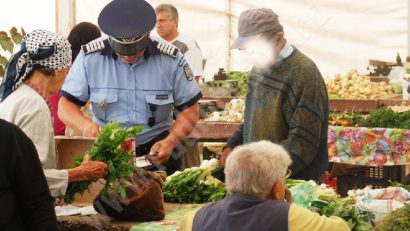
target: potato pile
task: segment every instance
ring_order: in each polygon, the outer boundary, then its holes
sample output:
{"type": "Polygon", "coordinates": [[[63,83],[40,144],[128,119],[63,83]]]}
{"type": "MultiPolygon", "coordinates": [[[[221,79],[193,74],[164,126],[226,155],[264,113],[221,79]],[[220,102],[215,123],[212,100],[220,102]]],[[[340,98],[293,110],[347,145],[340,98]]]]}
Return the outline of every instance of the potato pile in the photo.
{"type": "Polygon", "coordinates": [[[369,77],[360,75],[358,74],[357,70],[352,70],[346,74],[336,74],[333,80],[326,80],[326,84],[330,98],[356,99],[374,99],[382,97],[393,94],[393,87],[385,82],[372,82],[369,77]]]}

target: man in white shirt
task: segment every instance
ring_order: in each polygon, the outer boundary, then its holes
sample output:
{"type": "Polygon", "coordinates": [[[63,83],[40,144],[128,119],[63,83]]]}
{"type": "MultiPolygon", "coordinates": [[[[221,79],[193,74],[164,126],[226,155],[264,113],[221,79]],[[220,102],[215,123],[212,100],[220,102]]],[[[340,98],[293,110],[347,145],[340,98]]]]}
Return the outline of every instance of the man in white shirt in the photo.
{"type": "MultiPolygon", "coordinates": [[[[178,29],[179,17],[177,9],[172,4],[160,4],[155,8],[156,16],[156,30],[159,36],[163,39],[177,47],[180,50],[192,71],[195,77],[195,80],[198,84],[202,74],[203,69],[202,62],[202,53],[196,41],[179,33],[178,29]]],[[[180,152],[184,154],[182,161],[182,169],[193,166],[197,166],[200,162],[198,146],[194,140],[186,139],[182,146],[180,148],[180,152]]]]}
{"type": "Polygon", "coordinates": [[[195,40],[191,39],[184,35],[179,33],[178,28],[179,17],[177,9],[173,5],[167,4],[160,4],[155,8],[156,16],[156,30],[159,36],[165,40],[171,43],[178,48],[184,56],[194,74],[196,82],[198,83],[203,71],[202,62],[202,54],[200,49],[198,45],[195,40]]]}

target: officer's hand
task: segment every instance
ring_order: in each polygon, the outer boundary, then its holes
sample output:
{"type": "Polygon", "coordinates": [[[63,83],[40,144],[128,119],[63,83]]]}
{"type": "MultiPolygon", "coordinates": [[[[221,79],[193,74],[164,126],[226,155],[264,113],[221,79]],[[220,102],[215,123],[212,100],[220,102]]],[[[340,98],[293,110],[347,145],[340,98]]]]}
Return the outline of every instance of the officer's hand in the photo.
{"type": "Polygon", "coordinates": [[[225,165],[226,160],[229,155],[232,151],[233,149],[229,147],[228,147],[224,148],[224,149],[220,159],[220,163],[221,165],[225,165]]]}
{"type": "Polygon", "coordinates": [[[164,163],[168,162],[174,148],[174,144],[170,141],[166,139],[164,139],[155,143],[152,147],[150,153],[151,156],[149,158],[152,163],[160,163],[164,164],[164,163]]]}
{"type": "Polygon", "coordinates": [[[99,125],[93,122],[90,122],[89,124],[85,126],[83,130],[83,134],[82,135],[86,137],[97,137],[100,133],[100,129],[101,129],[99,125]]]}

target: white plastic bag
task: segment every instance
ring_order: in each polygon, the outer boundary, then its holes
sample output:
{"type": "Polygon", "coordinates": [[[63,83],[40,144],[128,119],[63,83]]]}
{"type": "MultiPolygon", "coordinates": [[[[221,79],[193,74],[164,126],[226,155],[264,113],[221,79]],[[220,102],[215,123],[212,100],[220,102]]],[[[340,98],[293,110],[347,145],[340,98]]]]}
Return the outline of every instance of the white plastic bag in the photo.
{"type": "Polygon", "coordinates": [[[403,94],[403,100],[404,98],[404,94],[406,93],[408,99],[407,86],[408,84],[405,78],[406,76],[406,69],[400,66],[395,66],[394,68],[393,66],[388,76],[389,80],[389,84],[393,87],[395,93],[399,94],[403,94]]]}

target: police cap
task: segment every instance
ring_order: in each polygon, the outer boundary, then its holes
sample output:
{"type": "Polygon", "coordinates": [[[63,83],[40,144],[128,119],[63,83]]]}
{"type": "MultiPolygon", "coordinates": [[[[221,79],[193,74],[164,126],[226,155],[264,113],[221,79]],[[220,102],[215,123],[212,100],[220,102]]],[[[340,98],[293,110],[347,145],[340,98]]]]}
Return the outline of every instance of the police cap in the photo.
{"type": "Polygon", "coordinates": [[[103,8],[99,16],[98,23],[102,31],[106,34],[110,36],[110,43],[114,50],[121,55],[134,55],[143,50],[146,46],[148,39],[148,32],[154,28],[156,20],[155,12],[152,6],[147,2],[143,0],[113,0],[103,8]]]}

